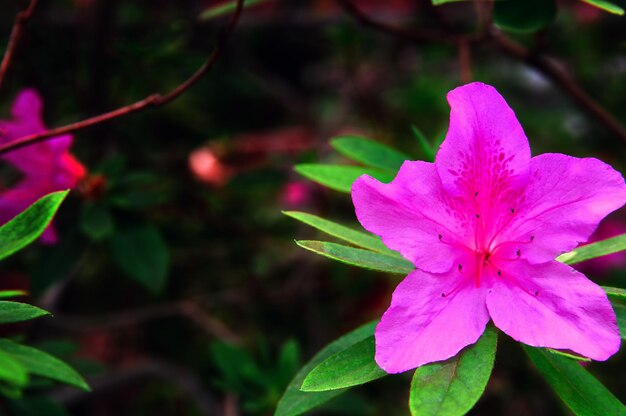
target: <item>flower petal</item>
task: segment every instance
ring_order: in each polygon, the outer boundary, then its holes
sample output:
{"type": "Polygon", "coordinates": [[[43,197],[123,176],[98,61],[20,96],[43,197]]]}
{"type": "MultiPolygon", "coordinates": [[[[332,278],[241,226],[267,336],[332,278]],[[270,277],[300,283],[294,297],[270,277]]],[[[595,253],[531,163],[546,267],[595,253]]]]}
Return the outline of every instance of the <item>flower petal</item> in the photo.
{"type": "Polygon", "coordinates": [[[12,105],[11,112],[12,117],[22,122],[34,123],[39,129],[43,129],[43,124],[41,116],[43,104],[40,95],[33,89],[24,89],[19,92],[12,105]]]}
{"type": "Polygon", "coordinates": [[[570,350],[595,360],[605,360],[618,351],[620,344],[620,337],[615,315],[604,291],[580,273],[568,266],[554,261],[541,264],[531,264],[522,260],[501,263],[501,277],[494,280],[486,300],[489,313],[497,327],[516,340],[532,346],[570,350]]]}
{"type": "Polygon", "coordinates": [[[500,94],[491,86],[476,82],[456,88],[448,93],[447,98],[451,108],[449,131],[436,156],[437,168],[445,189],[452,194],[472,196],[478,191],[479,196],[496,198],[498,189],[503,186],[523,186],[527,180],[530,151],[528,141],[514,113],[500,94]]]}
{"type": "Polygon", "coordinates": [[[494,247],[500,244],[499,256],[512,258],[519,249],[522,256],[532,263],[540,263],[551,260],[560,254],[569,251],[588,239],[602,219],[611,212],[623,206],[626,201],[626,185],[620,173],[605,163],[593,158],[580,159],[560,154],[544,154],[531,159],[531,177],[523,196],[518,202],[511,220],[497,237],[494,247]]]}
{"type": "Polygon", "coordinates": [[[393,294],[391,304],[378,325],[375,332],[376,346],[375,358],[378,365],[388,373],[399,373],[428,363],[447,359],[455,355],[463,348],[476,342],[484,331],[489,318],[485,302],[486,289],[476,287],[456,270],[443,274],[432,274],[415,269],[398,285],[393,294]]]}
{"type": "Polygon", "coordinates": [[[382,237],[383,242],[390,248],[399,252],[419,268],[431,272],[445,272],[456,266],[459,251],[473,238],[471,226],[473,219],[458,199],[447,197],[443,189],[435,167],[432,163],[407,161],[403,164],[394,180],[389,184],[385,184],[365,175],[356,180],[352,187],[352,197],[357,217],[364,228],[382,237]]]}

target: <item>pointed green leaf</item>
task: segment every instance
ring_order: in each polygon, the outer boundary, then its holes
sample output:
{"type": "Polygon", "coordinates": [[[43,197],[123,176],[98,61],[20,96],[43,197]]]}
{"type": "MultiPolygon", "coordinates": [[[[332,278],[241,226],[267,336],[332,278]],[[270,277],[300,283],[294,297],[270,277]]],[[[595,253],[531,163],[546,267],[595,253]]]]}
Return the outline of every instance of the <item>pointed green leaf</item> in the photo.
{"type": "Polygon", "coordinates": [[[373,140],[355,136],[345,136],[332,139],[330,144],[339,152],[345,156],[355,161],[371,167],[396,172],[405,161],[411,159],[409,156],[399,151],[373,140]]]}
{"type": "Polygon", "coordinates": [[[0,301],[0,323],[8,323],[24,321],[37,318],[46,315],[50,315],[50,313],[42,309],[25,303],[9,301],[0,301]]]}
{"type": "Polygon", "coordinates": [[[18,297],[24,296],[28,294],[29,293],[23,290],[2,290],[4,291],[0,291],[0,299],[4,299],[18,297]]]}
{"type": "Polygon", "coordinates": [[[0,259],[5,258],[26,246],[38,238],[46,228],[62,203],[69,191],[59,191],[47,195],[41,198],[17,216],[7,223],[0,227],[0,259]]]}
{"type": "Polygon", "coordinates": [[[502,29],[519,33],[531,33],[542,29],[552,23],[556,17],[557,13],[557,8],[555,0],[503,0],[495,2],[493,15],[495,24],[502,29]]]}
{"type": "Polygon", "coordinates": [[[300,246],[306,249],[329,258],[354,266],[385,272],[405,275],[414,270],[414,266],[408,261],[402,258],[390,256],[370,251],[346,246],[330,242],[306,240],[300,240],[295,242],[300,246]]]}
{"type": "Polygon", "coordinates": [[[375,348],[375,338],[371,336],[340,352],[328,358],[313,369],[306,377],[301,388],[302,391],[313,392],[335,390],[360,385],[383,377],[388,374],[378,366],[374,360],[375,348]]]}
{"type": "Polygon", "coordinates": [[[418,127],[412,124],[411,128],[414,135],[418,141],[423,152],[425,157],[425,160],[429,162],[434,162],[436,153],[432,146],[429,142],[426,137],[418,127]]]}
{"type": "Polygon", "coordinates": [[[111,248],[114,259],[121,269],[153,293],[158,293],[163,289],[169,269],[169,252],[166,244],[157,228],[148,224],[144,224],[118,230],[110,241],[111,248]]]}
{"type": "Polygon", "coordinates": [[[285,215],[298,220],[319,230],[334,237],[341,239],[354,245],[391,256],[400,257],[398,253],[387,248],[382,242],[380,238],[372,234],[354,229],[334,222],[309,213],[294,211],[282,211],[285,215]]]}
{"type": "Polygon", "coordinates": [[[621,338],[626,340],[626,299],[618,296],[611,296],[610,294],[609,298],[616,315],[618,327],[619,327],[621,338]]]}
{"type": "Polygon", "coordinates": [[[19,387],[24,387],[28,382],[28,374],[26,370],[19,362],[9,355],[4,353],[0,352],[0,380],[1,380],[19,387]]]}
{"type": "Polygon", "coordinates": [[[581,0],[588,4],[603,10],[610,13],[622,16],[624,13],[624,9],[610,2],[603,0],[581,0]]]}
{"type": "Polygon", "coordinates": [[[350,193],[352,184],[357,178],[364,174],[369,175],[383,182],[389,182],[394,178],[395,173],[376,169],[357,166],[320,164],[300,164],[295,166],[296,171],[307,178],[320,184],[341,192],[350,193]]]}
{"type": "Polygon", "coordinates": [[[411,385],[409,403],[410,410],[413,415],[444,416],[464,415],[472,408],[482,395],[492,372],[497,344],[497,332],[492,326],[488,326],[481,338],[473,345],[467,347],[455,356],[447,361],[429,364],[418,368],[415,372],[411,385]]]}
{"type": "Polygon", "coordinates": [[[7,339],[0,339],[0,352],[4,353],[22,365],[29,373],[48,378],[88,391],[90,390],[84,379],[72,368],[60,360],[44,352],[29,346],[22,345],[7,339]]]}
{"type": "Polygon", "coordinates": [[[304,392],[300,390],[303,381],[309,372],[320,363],[337,353],[344,350],[373,335],[377,322],[371,322],[360,327],[332,342],[325,347],[317,354],[297,373],[288,386],[278,404],[274,416],[296,416],[318,407],[346,391],[346,389],[328,391],[324,392],[304,392]]]}
{"type": "Polygon", "coordinates": [[[612,296],[621,298],[626,299],[626,289],[613,287],[601,286],[602,288],[607,294],[612,296]]]}
{"type": "Polygon", "coordinates": [[[572,360],[552,354],[544,350],[527,346],[522,346],[537,369],[542,375],[561,399],[576,415],[618,416],[626,414],[626,407],[580,364],[572,360]]]}
{"type": "Polygon", "coordinates": [[[615,253],[626,249],[626,233],[618,236],[579,247],[567,253],[560,255],[557,260],[566,264],[575,264],[587,260],[615,253]]]}

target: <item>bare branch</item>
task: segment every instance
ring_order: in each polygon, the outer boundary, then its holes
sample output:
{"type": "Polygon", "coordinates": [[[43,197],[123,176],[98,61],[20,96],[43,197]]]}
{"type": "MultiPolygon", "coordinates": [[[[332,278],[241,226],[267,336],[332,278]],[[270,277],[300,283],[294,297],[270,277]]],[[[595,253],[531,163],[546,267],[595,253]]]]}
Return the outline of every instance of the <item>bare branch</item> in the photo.
{"type": "Polygon", "coordinates": [[[616,136],[622,141],[626,142],[626,127],[622,124],[580,87],[572,77],[560,66],[555,61],[544,55],[536,53],[515,42],[494,30],[490,36],[499,49],[509,56],[521,61],[534,68],[540,72],[561,88],[567,94],[582,108],[588,113],[594,117],[616,136]]]}
{"type": "Polygon", "coordinates": [[[552,59],[545,55],[536,53],[514,42],[495,29],[488,32],[481,32],[471,35],[448,35],[444,33],[417,31],[401,28],[374,20],[363,13],[348,0],[336,0],[351,17],[365,26],[369,27],[393,36],[417,43],[432,41],[457,45],[461,48],[468,47],[472,43],[490,39],[504,53],[538,70],[547,77],[567,94],[583,109],[597,120],[622,141],[626,142],[626,127],[582,89],[571,76],[552,59]]]}
{"type": "Polygon", "coordinates": [[[23,28],[33,13],[37,5],[38,0],[30,0],[28,7],[17,14],[15,20],[3,58],[0,64],[0,88],[2,87],[3,81],[8,70],[18,43],[22,33],[23,28]]]}
{"type": "Polygon", "coordinates": [[[210,70],[223,51],[228,40],[238,23],[243,9],[244,0],[237,0],[237,7],[228,25],[221,33],[218,37],[216,46],[203,65],[190,77],[171,91],[164,95],[160,94],[154,94],[134,103],[112,111],[64,126],[48,130],[43,132],[22,137],[0,146],[0,155],[53,137],[70,133],[85,129],[111,120],[149,108],[157,108],[166,105],[177,98],[194,85],[210,70]]]}

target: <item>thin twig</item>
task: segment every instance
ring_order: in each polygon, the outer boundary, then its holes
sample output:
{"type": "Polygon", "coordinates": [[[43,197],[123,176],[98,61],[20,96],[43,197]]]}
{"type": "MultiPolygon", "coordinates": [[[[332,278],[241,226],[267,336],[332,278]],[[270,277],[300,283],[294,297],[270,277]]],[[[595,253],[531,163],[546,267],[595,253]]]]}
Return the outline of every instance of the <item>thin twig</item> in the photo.
{"type": "Polygon", "coordinates": [[[626,127],[622,124],[580,87],[567,71],[550,58],[544,55],[535,53],[531,50],[520,45],[498,32],[494,30],[490,36],[493,41],[503,52],[512,57],[523,62],[539,71],[557,85],[575,101],[580,107],[593,116],[617,137],[626,143],[626,127]]]}
{"type": "Polygon", "coordinates": [[[244,0],[237,0],[237,6],[229,23],[218,37],[216,46],[203,65],[189,78],[165,95],[159,94],[153,94],[139,101],[124,107],[74,123],[35,134],[27,135],[0,146],[0,155],[54,137],[82,130],[111,120],[116,118],[140,111],[149,108],[157,108],[165,105],[176,99],[195,84],[209,71],[223,51],[227,41],[236,27],[242,12],[244,0]]]}
{"type": "Polygon", "coordinates": [[[484,32],[480,31],[472,35],[448,35],[444,33],[417,31],[401,28],[381,22],[375,20],[363,13],[348,0],[336,0],[341,6],[353,19],[366,26],[396,37],[417,43],[431,41],[459,45],[464,42],[469,46],[472,43],[490,39],[506,54],[523,62],[541,72],[566,93],[586,111],[622,141],[626,142],[626,127],[622,124],[580,87],[570,75],[550,58],[542,54],[537,53],[522,46],[509,39],[498,31],[484,32]]]}
{"type": "Polygon", "coordinates": [[[28,7],[24,10],[17,13],[4,56],[0,65],[0,88],[2,87],[3,81],[10,65],[14,53],[22,33],[23,28],[33,13],[37,5],[38,0],[30,0],[28,7]]]}

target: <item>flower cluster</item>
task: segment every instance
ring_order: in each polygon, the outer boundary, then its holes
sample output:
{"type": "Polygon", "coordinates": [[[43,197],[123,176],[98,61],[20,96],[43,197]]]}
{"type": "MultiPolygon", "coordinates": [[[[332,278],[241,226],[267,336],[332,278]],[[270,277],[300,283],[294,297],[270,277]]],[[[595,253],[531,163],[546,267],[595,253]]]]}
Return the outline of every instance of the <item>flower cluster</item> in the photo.
{"type": "MultiPolygon", "coordinates": [[[[72,142],[72,135],[63,135],[10,152],[0,157],[19,171],[23,175],[16,184],[0,192],[0,223],[7,222],[41,197],[55,191],[73,188],[86,173],[84,166],[69,152],[72,142]]],[[[27,89],[19,93],[12,106],[10,120],[0,120],[0,143],[7,143],[25,136],[38,133],[46,130],[42,117],[42,100],[35,90],[27,89]]],[[[54,243],[57,239],[54,228],[50,225],[41,237],[42,241],[46,243],[54,243]]]]}
{"type": "Polygon", "coordinates": [[[386,372],[395,373],[454,356],[464,347],[477,341],[490,320],[501,330],[516,340],[534,346],[570,350],[596,360],[605,360],[619,349],[620,339],[615,314],[603,290],[574,269],[555,260],[559,254],[569,251],[588,239],[603,218],[626,203],[626,185],[621,175],[610,166],[594,158],[579,159],[561,154],[544,154],[531,158],[528,141],[512,110],[493,87],[473,82],[448,93],[451,110],[449,130],[434,163],[405,161],[393,182],[386,184],[364,175],[353,184],[352,196],[358,219],[366,229],[380,236],[388,247],[399,252],[417,267],[396,288],[389,307],[376,329],[376,361],[386,372]]]}

